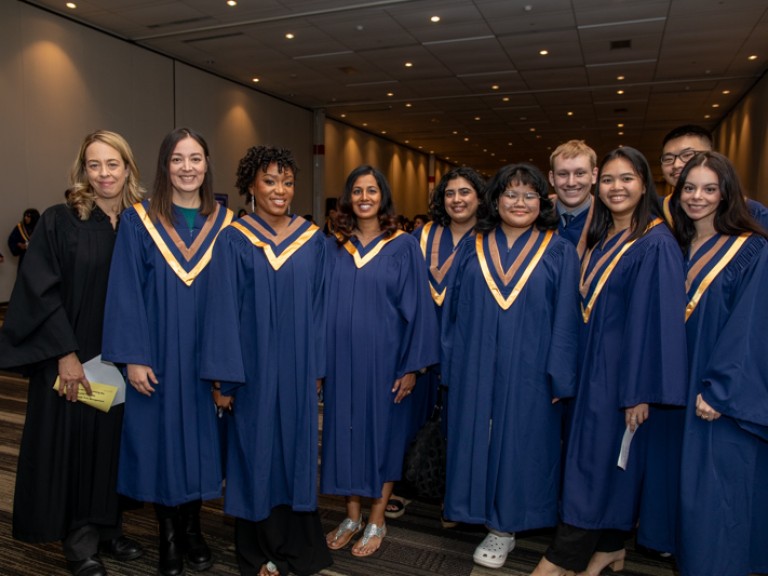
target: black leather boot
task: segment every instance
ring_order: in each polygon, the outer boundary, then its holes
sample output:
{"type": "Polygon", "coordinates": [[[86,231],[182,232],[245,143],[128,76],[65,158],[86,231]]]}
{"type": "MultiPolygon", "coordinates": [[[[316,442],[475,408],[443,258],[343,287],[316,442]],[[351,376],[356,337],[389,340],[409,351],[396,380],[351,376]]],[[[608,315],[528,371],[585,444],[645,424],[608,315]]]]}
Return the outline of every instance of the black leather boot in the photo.
{"type": "Polygon", "coordinates": [[[178,507],[170,507],[155,505],[156,514],[159,524],[159,551],[158,574],[162,576],[181,576],[185,574],[183,558],[183,538],[181,527],[180,511],[178,507]]]}
{"type": "Polygon", "coordinates": [[[200,513],[202,502],[199,500],[180,505],[181,513],[182,525],[184,529],[184,550],[187,562],[191,570],[200,571],[208,570],[213,564],[211,551],[206,542],[202,534],[200,523],[200,513]]]}

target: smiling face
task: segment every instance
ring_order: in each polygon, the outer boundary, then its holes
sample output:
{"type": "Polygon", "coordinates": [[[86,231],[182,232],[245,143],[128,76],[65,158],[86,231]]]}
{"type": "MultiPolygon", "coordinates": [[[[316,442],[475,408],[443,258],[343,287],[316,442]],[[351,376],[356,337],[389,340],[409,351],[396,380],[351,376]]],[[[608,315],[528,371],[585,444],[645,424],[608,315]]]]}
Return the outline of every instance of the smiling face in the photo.
{"type": "Polygon", "coordinates": [[[118,198],[122,194],[129,171],[118,150],[101,141],[95,141],[86,148],[84,159],[88,181],[97,198],[107,200],[118,198]]]}
{"type": "Polygon", "coordinates": [[[570,158],[559,156],[553,160],[553,168],[549,174],[549,180],[555,191],[558,202],[567,209],[574,209],[582,205],[589,198],[597,177],[597,168],[592,166],[590,158],[586,155],[581,155],[570,158]]]}
{"type": "Polygon", "coordinates": [[[599,182],[599,197],[611,213],[614,220],[630,218],[645,192],[646,188],[640,175],[636,173],[631,162],[625,158],[619,157],[608,161],[603,166],[599,182]]]}
{"type": "Polygon", "coordinates": [[[351,202],[353,211],[358,221],[364,221],[374,219],[378,220],[378,214],[381,203],[382,193],[373,174],[364,174],[357,178],[352,186],[351,195],[351,202]]]}
{"type": "Polygon", "coordinates": [[[203,147],[193,137],[185,137],[177,143],[170,158],[169,165],[169,173],[174,199],[187,198],[191,195],[198,194],[205,178],[208,166],[203,147]]]}
{"type": "Polygon", "coordinates": [[[668,184],[673,187],[676,185],[680,175],[687,162],[694,156],[696,152],[711,150],[711,145],[704,137],[696,135],[686,135],[670,140],[664,145],[661,157],[661,166],[663,175],[668,184]]]}
{"type": "Polygon", "coordinates": [[[476,190],[468,180],[463,177],[458,177],[449,181],[446,186],[444,196],[444,200],[445,210],[452,222],[459,224],[469,223],[470,222],[474,223],[479,203],[478,195],[476,190]]]}
{"type": "Polygon", "coordinates": [[[680,193],[680,205],[685,213],[696,223],[708,223],[713,226],[717,209],[723,198],[718,175],[711,169],[705,165],[700,165],[692,168],[688,173],[680,193]]]}
{"type": "Polygon", "coordinates": [[[498,199],[498,210],[502,228],[526,229],[533,225],[540,213],[540,196],[532,186],[516,181],[511,181],[500,195],[498,199]]]}
{"type": "Polygon", "coordinates": [[[280,218],[287,214],[294,195],[294,176],[291,168],[284,168],[282,172],[279,172],[277,162],[272,162],[265,170],[259,169],[255,179],[249,190],[254,197],[256,214],[267,221],[280,218]]]}

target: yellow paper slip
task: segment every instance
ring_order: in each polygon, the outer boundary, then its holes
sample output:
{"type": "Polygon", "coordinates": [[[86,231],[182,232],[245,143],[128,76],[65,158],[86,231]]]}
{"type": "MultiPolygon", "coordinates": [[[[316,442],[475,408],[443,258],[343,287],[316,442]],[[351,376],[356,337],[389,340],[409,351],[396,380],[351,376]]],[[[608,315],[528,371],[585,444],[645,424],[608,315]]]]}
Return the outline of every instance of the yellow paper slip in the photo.
{"type": "MultiPolygon", "coordinates": [[[[118,389],[116,386],[93,382],[89,382],[93,393],[90,397],[82,384],[79,385],[77,400],[97,409],[104,412],[108,412],[113,402],[118,389]]],[[[58,391],[61,379],[57,377],[53,388],[58,391]]]]}

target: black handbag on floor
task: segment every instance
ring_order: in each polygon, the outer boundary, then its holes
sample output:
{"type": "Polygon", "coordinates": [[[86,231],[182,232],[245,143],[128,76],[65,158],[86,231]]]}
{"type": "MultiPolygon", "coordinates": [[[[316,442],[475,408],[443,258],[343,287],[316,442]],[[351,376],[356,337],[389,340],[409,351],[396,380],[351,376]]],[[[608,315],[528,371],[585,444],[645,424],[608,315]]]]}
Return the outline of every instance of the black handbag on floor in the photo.
{"type": "Polygon", "coordinates": [[[431,417],[416,435],[406,454],[404,464],[404,477],[415,491],[420,499],[441,501],[445,495],[446,453],[447,447],[441,424],[442,410],[442,388],[438,394],[438,398],[431,417]]]}

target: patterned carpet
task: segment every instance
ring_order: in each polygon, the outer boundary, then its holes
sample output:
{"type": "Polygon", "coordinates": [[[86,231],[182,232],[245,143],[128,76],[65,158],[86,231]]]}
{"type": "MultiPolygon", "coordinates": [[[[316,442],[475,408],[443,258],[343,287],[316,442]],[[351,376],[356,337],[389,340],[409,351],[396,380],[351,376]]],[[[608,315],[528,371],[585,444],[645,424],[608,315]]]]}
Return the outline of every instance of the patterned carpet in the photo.
{"type": "MultiPolygon", "coordinates": [[[[485,534],[481,527],[465,526],[448,530],[442,528],[439,521],[439,506],[414,501],[401,519],[388,521],[388,535],[379,552],[369,559],[355,559],[348,550],[333,553],[335,565],[321,574],[328,576],[400,576],[455,576],[528,575],[537,562],[551,537],[549,532],[519,534],[517,547],[501,570],[490,570],[475,566],[472,561],[472,553],[485,534]]],[[[68,575],[58,544],[30,545],[12,540],[10,528],[16,461],[26,405],[26,380],[14,375],[0,372],[0,512],[0,576],[64,576],[68,575]]],[[[124,524],[126,534],[140,541],[146,547],[146,554],[136,561],[121,564],[105,560],[111,575],[140,576],[155,574],[157,558],[154,515],[150,505],[142,509],[126,513],[124,524]]],[[[216,575],[238,574],[233,547],[233,523],[222,513],[220,500],[206,503],[202,513],[203,528],[215,553],[215,565],[207,574],[216,575]]],[[[672,576],[676,573],[669,561],[653,559],[630,550],[624,574],[628,576],[672,576]]],[[[343,499],[331,497],[321,497],[321,518],[327,530],[332,529],[344,516],[343,499]]]]}

